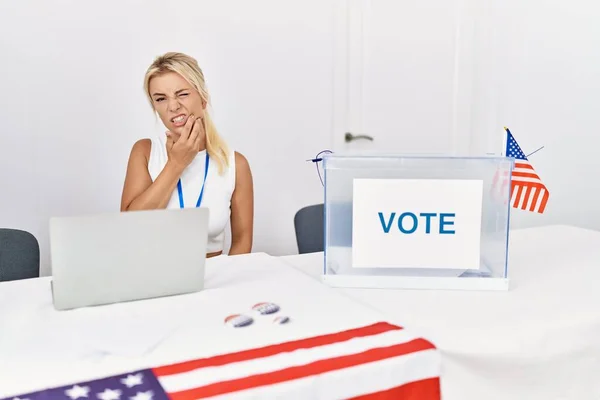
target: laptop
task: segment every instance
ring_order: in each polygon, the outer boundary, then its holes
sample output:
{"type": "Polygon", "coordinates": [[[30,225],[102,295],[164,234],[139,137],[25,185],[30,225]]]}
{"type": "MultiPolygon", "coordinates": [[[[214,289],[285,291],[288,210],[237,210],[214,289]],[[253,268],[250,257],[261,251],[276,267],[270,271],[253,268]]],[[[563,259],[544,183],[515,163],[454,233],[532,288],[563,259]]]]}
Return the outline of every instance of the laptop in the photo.
{"type": "Polygon", "coordinates": [[[50,219],[50,251],[52,275],[52,296],[55,309],[63,310],[196,292],[203,289],[206,256],[209,213],[208,208],[189,208],[134,211],[70,217],[55,217],[50,219]]]}

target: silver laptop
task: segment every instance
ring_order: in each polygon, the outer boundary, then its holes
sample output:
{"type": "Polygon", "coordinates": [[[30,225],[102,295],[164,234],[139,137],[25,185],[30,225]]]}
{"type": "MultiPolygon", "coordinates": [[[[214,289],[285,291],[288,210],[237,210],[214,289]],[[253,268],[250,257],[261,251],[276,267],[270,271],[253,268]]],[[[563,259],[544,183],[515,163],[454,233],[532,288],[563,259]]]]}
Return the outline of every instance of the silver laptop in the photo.
{"type": "Polygon", "coordinates": [[[62,310],[195,292],[203,289],[209,212],[207,208],[160,210],[120,212],[87,216],[52,218],[50,222],[50,248],[52,275],[52,294],[55,309],[62,310]]]}

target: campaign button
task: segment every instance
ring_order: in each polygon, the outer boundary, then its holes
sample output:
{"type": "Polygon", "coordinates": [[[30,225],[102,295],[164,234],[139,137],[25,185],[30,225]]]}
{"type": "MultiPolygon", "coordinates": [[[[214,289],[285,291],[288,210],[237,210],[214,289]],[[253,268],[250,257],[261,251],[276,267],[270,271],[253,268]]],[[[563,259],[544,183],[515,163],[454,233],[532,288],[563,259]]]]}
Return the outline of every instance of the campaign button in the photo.
{"type": "Polygon", "coordinates": [[[226,317],[224,323],[232,327],[243,327],[252,324],[253,320],[251,317],[245,315],[239,314],[236,314],[226,317]]]}
{"type": "Polygon", "coordinates": [[[263,315],[271,314],[275,313],[280,310],[279,306],[273,303],[265,302],[260,302],[262,303],[255,304],[252,308],[253,310],[258,312],[263,315]]]}
{"type": "Polygon", "coordinates": [[[290,320],[290,318],[286,316],[277,316],[273,321],[273,323],[278,324],[285,324],[289,322],[290,320]]]}

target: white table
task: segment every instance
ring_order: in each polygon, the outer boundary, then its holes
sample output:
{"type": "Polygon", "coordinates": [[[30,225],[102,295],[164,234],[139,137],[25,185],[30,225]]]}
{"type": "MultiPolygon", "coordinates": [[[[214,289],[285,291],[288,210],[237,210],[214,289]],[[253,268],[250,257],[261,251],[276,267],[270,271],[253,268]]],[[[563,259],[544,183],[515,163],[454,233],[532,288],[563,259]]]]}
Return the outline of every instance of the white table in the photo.
{"type": "MultiPolygon", "coordinates": [[[[440,354],[427,341],[411,333],[410,329],[398,329],[386,323],[380,313],[338,294],[275,257],[260,253],[233,257],[218,257],[207,261],[206,290],[192,294],[59,312],[52,308],[49,278],[0,283],[0,398],[67,385],[71,395],[86,393],[88,399],[97,399],[96,385],[87,381],[121,374],[132,385],[138,380],[148,381],[150,377],[129,373],[206,357],[212,362],[201,367],[184,364],[190,371],[169,375],[166,368],[160,369],[161,381],[168,390],[179,391],[200,386],[205,395],[216,386],[230,388],[249,383],[257,387],[209,396],[213,399],[266,399],[278,396],[288,399],[318,399],[345,398],[397,388],[401,391],[414,389],[412,382],[429,382],[426,387],[436,392],[425,399],[439,399],[440,354]],[[225,317],[237,313],[253,315],[255,323],[236,329],[223,324],[225,317]],[[252,312],[251,306],[262,301],[277,303],[281,308],[278,314],[260,315],[252,312]],[[260,356],[244,354],[233,361],[232,353],[282,343],[288,343],[260,350],[260,356]],[[326,343],[321,339],[290,348],[290,342],[327,334],[332,335],[326,343]],[[279,315],[290,316],[291,322],[284,325],[273,324],[273,318],[279,315]],[[227,363],[215,365],[218,355],[229,354],[227,363]],[[260,374],[271,383],[258,385],[260,374]],[[300,378],[290,378],[291,371],[302,374],[300,378]],[[360,335],[347,333],[360,328],[360,335]]],[[[115,377],[105,389],[103,399],[125,400],[125,384],[115,377]]],[[[137,394],[136,400],[149,399],[145,389],[137,394]]]]}
{"type": "MultiPolygon", "coordinates": [[[[551,226],[512,231],[510,237],[509,262],[510,288],[509,292],[477,292],[361,289],[335,289],[353,299],[383,313],[396,323],[405,325],[431,340],[442,351],[442,395],[445,400],[550,400],[555,399],[600,400],[600,232],[565,226],[551,226]]],[[[323,253],[282,257],[287,262],[316,279],[320,279],[323,269],[323,253]]]]}

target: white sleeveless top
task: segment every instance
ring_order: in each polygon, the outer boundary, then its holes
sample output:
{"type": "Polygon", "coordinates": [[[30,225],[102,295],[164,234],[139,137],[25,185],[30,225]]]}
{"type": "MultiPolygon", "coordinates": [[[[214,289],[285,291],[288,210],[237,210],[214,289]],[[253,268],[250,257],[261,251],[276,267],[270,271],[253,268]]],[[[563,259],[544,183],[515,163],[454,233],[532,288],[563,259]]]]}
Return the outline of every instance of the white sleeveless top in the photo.
{"type": "MultiPolygon", "coordinates": [[[[230,208],[232,195],[235,188],[235,152],[230,150],[229,159],[229,165],[221,175],[215,162],[210,159],[202,200],[200,207],[209,209],[209,217],[207,253],[223,251],[225,229],[229,220],[231,212],[230,208]]],[[[184,204],[184,208],[192,208],[196,206],[204,180],[206,156],[206,150],[202,150],[181,174],[181,182],[184,204]]],[[[148,170],[153,181],[157,178],[168,160],[166,149],[166,137],[161,136],[151,139],[151,149],[148,164],[148,170]]],[[[180,208],[178,191],[176,187],[166,208],[180,208]]]]}

